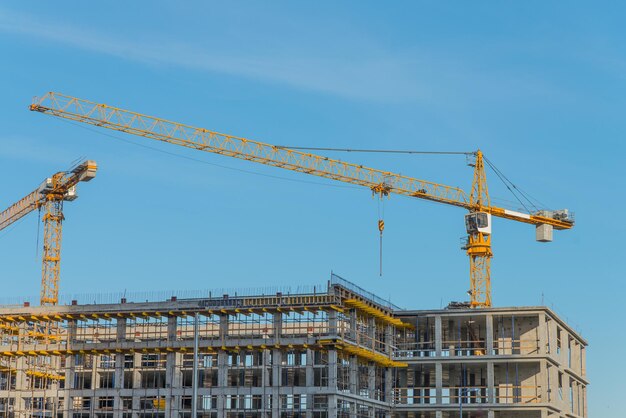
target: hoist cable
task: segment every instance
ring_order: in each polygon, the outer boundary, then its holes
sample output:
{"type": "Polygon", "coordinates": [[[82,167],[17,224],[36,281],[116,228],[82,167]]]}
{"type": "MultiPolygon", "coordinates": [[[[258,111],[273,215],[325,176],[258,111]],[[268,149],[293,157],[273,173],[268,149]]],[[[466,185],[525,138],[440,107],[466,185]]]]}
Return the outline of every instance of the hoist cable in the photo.
{"type": "Polygon", "coordinates": [[[319,147],[305,147],[291,146],[277,145],[274,147],[281,149],[301,150],[322,151],[345,152],[372,153],[385,153],[408,154],[454,155],[471,155],[475,152],[447,151],[427,151],[405,150],[396,150],[374,149],[359,149],[341,148],[319,147]]]}

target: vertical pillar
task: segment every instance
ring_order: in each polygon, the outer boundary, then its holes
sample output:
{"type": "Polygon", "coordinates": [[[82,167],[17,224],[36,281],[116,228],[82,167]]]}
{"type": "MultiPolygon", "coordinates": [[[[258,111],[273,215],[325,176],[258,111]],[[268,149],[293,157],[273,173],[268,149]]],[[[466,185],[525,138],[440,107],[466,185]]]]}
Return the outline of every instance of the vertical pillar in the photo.
{"type": "Polygon", "coordinates": [[[376,350],[376,322],[374,317],[369,317],[367,321],[368,321],[367,334],[370,341],[369,346],[372,350],[376,350]]]}
{"type": "Polygon", "coordinates": [[[113,418],[122,418],[122,411],[123,407],[121,397],[121,391],[124,386],[124,353],[116,353],[115,356],[114,382],[114,407],[113,418]]]}
{"type": "Polygon", "coordinates": [[[435,363],[435,374],[436,396],[436,404],[441,405],[443,402],[443,372],[442,363],[439,361],[435,363]]]}
{"type": "Polygon", "coordinates": [[[26,405],[24,397],[30,393],[28,386],[28,378],[26,373],[27,369],[26,358],[21,356],[16,359],[16,373],[15,396],[15,400],[14,409],[16,417],[26,417],[31,415],[26,410],[26,405]]]}
{"type": "Polygon", "coordinates": [[[307,348],[306,353],[305,379],[306,386],[309,390],[307,394],[306,411],[306,418],[312,418],[313,414],[313,393],[310,389],[314,388],[314,370],[313,366],[314,358],[314,353],[312,349],[307,348]]]}
{"type": "Polygon", "coordinates": [[[494,351],[493,349],[494,345],[493,320],[493,314],[488,314],[485,316],[486,320],[486,345],[485,352],[487,356],[493,355],[494,351]]]}
{"type": "MultiPolygon", "coordinates": [[[[218,377],[217,385],[220,391],[217,396],[217,418],[224,418],[225,416],[226,399],[225,390],[228,386],[228,352],[222,349],[218,351],[218,377]]],[[[223,314],[219,316],[219,337],[223,347],[225,347],[229,336],[229,318],[227,314],[223,314]]]]}
{"type": "MultiPolygon", "coordinates": [[[[166,385],[165,408],[165,418],[169,418],[178,417],[178,410],[180,407],[180,395],[173,395],[173,389],[182,387],[181,376],[181,372],[180,368],[182,355],[180,353],[172,352],[168,352],[166,356],[166,385]]],[[[167,335],[168,345],[172,345],[173,342],[177,340],[177,316],[172,316],[167,318],[167,335]]]]}
{"type": "Polygon", "coordinates": [[[350,329],[349,338],[355,341],[358,341],[357,338],[358,337],[357,332],[357,313],[356,309],[352,309],[349,314],[350,324],[350,329]]]}
{"type": "Polygon", "coordinates": [[[537,337],[539,347],[538,348],[538,355],[546,355],[548,350],[548,343],[547,339],[548,335],[547,329],[546,316],[544,312],[540,312],[538,316],[537,337]]]}
{"type": "Polygon", "coordinates": [[[222,343],[224,346],[229,335],[229,318],[227,314],[221,314],[219,317],[219,331],[220,339],[222,343]]]}
{"type": "Polygon", "coordinates": [[[442,354],[442,319],[440,315],[436,315],[435,318],[435,348],[436,356],[441,358],[442,354]]]}
{"type": "MultiPolygon", "coordinates": [[[[385,402],[390,403],[393,401],[393,369],[389,367],[385,369],[385,402]]],[[[387,325],[385,329],[385,351],[389,357],[393,357],[394,335],[395,328],[391,325],[387,325]]],[[[385,418],[392,418],[391,410],[387,410],[385,413],[385,418]]]]}
{"type": "Polygon", "coordinates": [[[282,313],[280,312],[275,312],[272,317],[273,324],[274,330],[274,334],[275,344],[279,344],[282,333],[282,313]]]}
{"type": "MultiPolygon", "coordinates": [[[[113,418],[121,418],[123,415],[123,407],[121,397],[121,391],[124,387],[124,359],[125,355],[122,353],[116,353],[115,356],[114,382],[114,407],[113,418]]],[[[123,344],[126,338],[126,318],[118,318],[116,324],[116,340],[119,345],[123,344]]]]}
{"type": "Polygon", "coordinates": [[[369,398],[372,399],[376,399],[376,367],[375,363],[371,362],[369,362],[368,367],[368,386],[369,398]]]}
{"type": "Polygon", "coordinates": [[[272,368],[272,383],[273,383],[271,392],[273,401],[272,402],[272,418],[280,418],[280,387],[282,386],[281,377],[282,352],[279,348],[274,348],[272,354],[273,359],[272,368]]]}
{"type": "Polygon", "coordinates": [[[100,387],[100,383],[99,374],[98,370],[101,363],[101,355],[97,354],[91,354],[92,359],[91,382],[92,395],[91,404],[91,411],[97,410],[99,403],[98,390],[100,387]]]}
{"type": "Polygon", "coordinates": [[[548,374],[547,364],[547,360],[541,358],[540,363],[539,381],[540,391],[540,398],[541,396],[540,403],[549,403],[549,394],[551,390],[549,385],[550,381],[548,374]]]}
{"type": "Polygon", "coordinates": [[[349,356],[349,387],[350,393],[356,395],[358,392],[358,358],[355,356],[349,356]]]}
{"type": "Polygon", "coordinates": [[[494,381],[494,361],[488,361],[487,364],[487,402],[490,404],[496,403],[494,398],[495,394],[494,381]]]}
{"type": "MultiPolygon", "coordinates": [[[[75,356],[71,354],[66,356],[65,377],[64,402],[63,418],[70,418],[72,415],[73,403],[70,390],[74,388],[75,372],[75,356]]],[[[77,326],[76,320],[68,320],[67,325],[67,348],[72,350],[73,344],[76,340],[77,326]]],[[[17,402],[19,398],[15,400],[17,402]]]]}
{"type": "Polygon", "coordinates": [[[265,349],[262,353],[263,362],[262,375],[262,384],[263,394],[262,405],[263,411],[262,416],[265,417],[271,412],[271,405],[269,401],[269,397],[271,396],[271,391],[270,378],[272,371],[271,350],[265,349]]]}
{"type": "MultiPolygon", "coordinates": [[[[393,368],[385,368],[385,402],[389,404],[393,403],[393,368]]],[[[385,418],[391,418],[392,416],[391,410],[385,410],[385,418]]]]}
{"type": "Polygon", "coordinates": [[[218,362],[218,366],[217,385],[221,393],[217,397],[217,418],[224,418],[225,416],[226,399],[225,398],[224,391],[228,386],[228,353],[224,350],[219,350],[217,362],[218,362]]]}
{"type": "Polygon", "coordinates": [[[328,312],[328,317],[329,325],[328,323],[329,330],[329,332],[328,330],[330,336],[336,336],[338,332],[337,325],[337,312],[333,310],[328,312]]]}
{"type": "Polygon", "coordinates": [[[549,355],[554,358],[557,358],[557,328],[556,321],[546,315],[547,319],[546,324],[547,340],[549,352],[549,355]]]}
{"type": "MultiPolygon", "coordinates": [[[[92,360],[91,383],[91,389],[95,391],[95,390],[100,388],[100,382],[98,370],[101,363],[101,356],[98,354],[93,354],[92,356],[92,360]]],[[[95,399],[93,399],[93,400],[95,404],[95,399]]]]}
{"type": "Polygon", "coordinates": [[[328,418],[337,418],[337,396],[336,394],[338,389],[337,380],[337,360],[338,362],[337,352],[334,348],[328,351],[328,396],[328,418]]]}
{"type": "Polygon", "coordinates": [[[139,413],[142,409],[140,402],[140,398],[141,380],[142,376],[141,372],[142,368],[142,353],[133,353],[133,359],[132,382],[133,393],[132,400],[132,418],[139,418],[139,413]]]}

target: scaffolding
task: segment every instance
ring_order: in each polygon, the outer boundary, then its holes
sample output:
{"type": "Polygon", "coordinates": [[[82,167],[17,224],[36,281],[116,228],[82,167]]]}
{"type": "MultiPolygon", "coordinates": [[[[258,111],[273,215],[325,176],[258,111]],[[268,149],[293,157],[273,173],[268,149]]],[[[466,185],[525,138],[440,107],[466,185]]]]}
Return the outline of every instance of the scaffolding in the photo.
{"type": "Polygon", "coordinates": [[[231,418],[322,418],[459,417],[458,406],[468,413],[487,410],[487,417],[515,418],[520,410],[528,417],[539,417],[543,408],[566,411],[570,417],[586,417],[585,342],[545,307],[520,312],[494,309],[474,310],[405,311],[334,275],[323,292],[317,285],[312,292],[296,293],[278,291],[272,294],[206,292],[195,298],[174,296],[162,301],[131,302],[125,297],[117,303],[68,304],[48,307],[16,306],[0,309],[0,418],[28,417],[81,418],[192,417],[231,418]]]}

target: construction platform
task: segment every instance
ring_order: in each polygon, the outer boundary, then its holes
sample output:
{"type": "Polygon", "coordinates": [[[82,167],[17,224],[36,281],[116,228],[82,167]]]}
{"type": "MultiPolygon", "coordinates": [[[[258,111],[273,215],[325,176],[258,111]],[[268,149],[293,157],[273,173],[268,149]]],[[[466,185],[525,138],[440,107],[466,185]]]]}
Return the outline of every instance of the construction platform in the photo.
{"type": "Polygon", "coordinates": [[[220,295],[139,303],[121,299],[118,303],[71,304],[48,307],[15,306],[0,308],[0,417],[100,417],[104,418],[191,417],[194,405],[198,417],[227,418],[267,417],[342,418],[446,418],[471,417],[506,418],[587,417],[585,362],[586,341],[547,307],[420,310],[402,310],[334,274],[323,292],[245,296],[220,295]]]}

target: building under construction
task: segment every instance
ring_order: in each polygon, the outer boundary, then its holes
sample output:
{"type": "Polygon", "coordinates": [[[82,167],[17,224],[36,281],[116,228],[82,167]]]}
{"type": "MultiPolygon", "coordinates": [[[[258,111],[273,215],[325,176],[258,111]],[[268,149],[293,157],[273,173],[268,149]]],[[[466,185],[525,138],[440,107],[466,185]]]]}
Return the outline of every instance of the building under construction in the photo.
{"type": "Polygon", "coordinates": [[[547,307],[470,309],[465,307],[436,310],[403,310],[334,275],[323,291],[258,295],[202,295],[141,303],[123,299],[116,303],[71,304],[52,306],[14,306],[0,309],[1,353],[0,374],[0,417],[98,417],[103,418],[186,417],[239,418],[258,417],[347,418],[368,417],[435,418],[474,417],[506,418],[587,417],[587,404],[585,368],[585,341],[547,307]]]}

